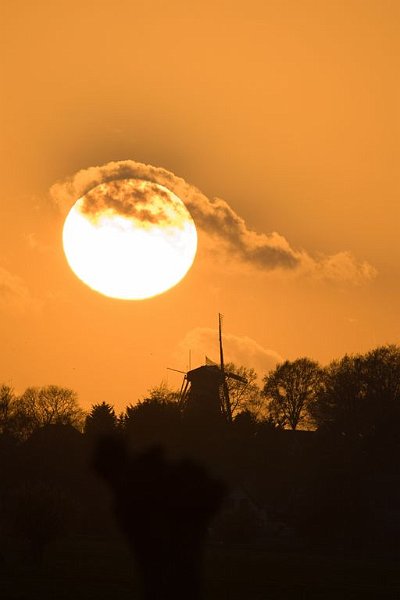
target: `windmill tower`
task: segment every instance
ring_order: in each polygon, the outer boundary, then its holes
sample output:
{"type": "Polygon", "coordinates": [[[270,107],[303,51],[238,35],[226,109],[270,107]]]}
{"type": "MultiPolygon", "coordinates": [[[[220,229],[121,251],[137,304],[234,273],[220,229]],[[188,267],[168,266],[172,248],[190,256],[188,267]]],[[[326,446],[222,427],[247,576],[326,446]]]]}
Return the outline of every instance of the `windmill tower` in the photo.
{"type": "Polygon", "coordinates": [[[194,415],[206,415],[209,417],[221,418],[221,415],[228,423],[232,423],[232,413],[229,392],[228,380],[231,378],[246,384],[247,382],[243,377],[231,372],[227,372],[225,368],[222,335],[222,315],[219,313],[219,345],[220,361],[219,365],[214,363],[206,358],[206,364],[195,369],[189,370],[185,375],[180,395],[180,400],[183,410],[188,413],[190,412],[194,415]]]}

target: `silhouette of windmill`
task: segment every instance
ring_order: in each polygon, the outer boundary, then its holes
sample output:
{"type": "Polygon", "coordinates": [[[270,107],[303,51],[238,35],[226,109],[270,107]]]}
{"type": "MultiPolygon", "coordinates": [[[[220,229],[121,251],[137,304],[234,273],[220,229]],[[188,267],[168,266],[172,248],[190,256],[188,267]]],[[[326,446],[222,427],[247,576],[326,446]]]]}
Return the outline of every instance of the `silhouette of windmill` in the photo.
{"type": "Polygon", "coordinates": [[[225,368],[222,335],[222,322],[223,316],[219,313],[219,339],[220,361],[219,365],[215,363],[206,357],[206,364],[186,372],[175,369],[169,369],[179,372],[184,373],[184,377],[179,396],[179,400],[182,407],[183,411],[193,413],[194,415],[207,413],[208,416],[223,417],[228,423],[232,422],[232,412],[229,394],[228,379],[234,379],[246,385],[248,380],[232,372],[227,372],[225,368]]]}

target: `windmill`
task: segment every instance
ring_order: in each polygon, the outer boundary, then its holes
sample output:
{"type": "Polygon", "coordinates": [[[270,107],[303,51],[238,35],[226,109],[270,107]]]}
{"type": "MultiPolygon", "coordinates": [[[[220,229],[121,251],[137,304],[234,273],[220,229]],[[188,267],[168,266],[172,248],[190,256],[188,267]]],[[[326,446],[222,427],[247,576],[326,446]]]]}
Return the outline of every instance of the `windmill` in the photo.
{"type": "Polygon", "coordinates": [[[223,416],[228,423],[232,423],[232,412],[229,392],[228,379],[234,379],[246,385],[248,380],[232,372],[226,371],[225,367],[224,358],[222,334],[222,322],[223,316],[219,313],[219,345],[220,361],[219,365],[213,362],[206,356],[206,364],[195,369],[184,372],[184,377],[180,393],[180,402],[183,410],[199,414],[207,413],[208,415],[223,416]]]}

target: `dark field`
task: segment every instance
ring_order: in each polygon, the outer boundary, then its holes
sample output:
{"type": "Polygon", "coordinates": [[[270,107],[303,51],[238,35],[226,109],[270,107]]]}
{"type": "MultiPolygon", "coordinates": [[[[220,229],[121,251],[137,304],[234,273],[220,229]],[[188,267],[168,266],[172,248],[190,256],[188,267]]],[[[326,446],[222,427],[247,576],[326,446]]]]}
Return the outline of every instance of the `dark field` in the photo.
{"type": "MultiPolygon", "coordinates": [[[[207,546],[205,572],[205,599],[216,600],[318,599],[325,600],[369,598],[374,599],[400,599],[400,564],[394,557],[371,557],[328,555],[322,551],[313,553],[305,552],[270,551],[256,546],[241,545],[228,547],[207,546]]],[[[45,599],[64,600],[131,600],[140,598],[140,589],[131,554],[123,542],[117,539],[77,538],[48,546],[41,568],[29,566],[22,560],[24,547],[10,544],[1,567],[0,597],[5,600],[41,600],[45,599]]]]}
{"type": "Polygon", "coordinates": [[[383,347],[362,357],[347,358],[332,367],[324,394],[333,385],[325,406],[324,420],[316,430],[290,430],[266,417],[258,419],[248,410],[241,411],[230,421],[220,407],[220,369],[201,367],[198,397],[194,392],[187,404],[182,404],[168,392],[158,390],[117,417],[111,404],[94,405],[81,431],[67,418],[44,424],[39,419],[45,399],[53,410],[70,391],[54,386],[29,391],[28,398],[16,398],[8,386],[3,386],[4,426],[0,438],[0,600],[120,600],[145,598],[149,600],[225,600],[400,599],[400,466],[396,459],[400,454],[400,347],[383,347]],[[198,564],[206,541],[203,583],[204,595],[200,596],[198,564]],[[216,385],[212,395],[202,379],[209,376],[216,385]],[[130,550],[135,553],[137,569],[130,550]]]}

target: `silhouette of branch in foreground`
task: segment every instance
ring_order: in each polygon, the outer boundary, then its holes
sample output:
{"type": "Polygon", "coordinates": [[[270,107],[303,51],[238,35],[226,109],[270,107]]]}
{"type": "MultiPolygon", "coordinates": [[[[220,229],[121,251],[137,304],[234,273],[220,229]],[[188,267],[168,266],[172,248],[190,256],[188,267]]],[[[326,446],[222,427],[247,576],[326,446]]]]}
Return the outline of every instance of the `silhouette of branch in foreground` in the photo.
{"type": "Polygon", "coordinates": [[[201,573],[204,543],[208,525],[221,503],[225,493],[225,485],[209,477],[202,467],[189,460],[167,461],[161,448],[155,448],[131,457],[122,442],[111,437],[100,439],[96,449],[94,463],[95,471],[104,478],[113,493],[115,512],[119,525],[125,534],[135,555],[142,577],[145,600],[173,599],[198,600],[201,596],[201,573]]]}

